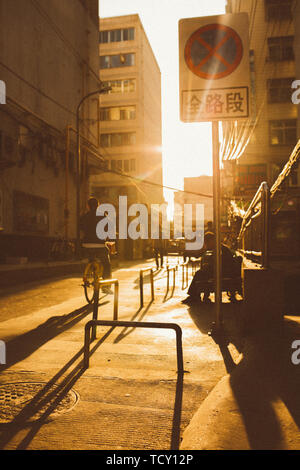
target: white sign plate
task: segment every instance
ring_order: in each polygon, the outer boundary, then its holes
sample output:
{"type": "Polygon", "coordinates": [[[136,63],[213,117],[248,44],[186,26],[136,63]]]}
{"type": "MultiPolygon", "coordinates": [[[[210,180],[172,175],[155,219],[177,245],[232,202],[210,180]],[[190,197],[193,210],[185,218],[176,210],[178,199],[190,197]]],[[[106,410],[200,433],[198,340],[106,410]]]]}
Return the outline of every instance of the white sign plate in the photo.
{"type": "Polygon", "coordinates": [[[215,16],[185,19],[179,20],[179,56],[180,78],[180,119],[185,122],[246,119],[249,115],[249,91],[250,83],[249,60],[249,22],[247,13],[239,13],[215,16]]]}

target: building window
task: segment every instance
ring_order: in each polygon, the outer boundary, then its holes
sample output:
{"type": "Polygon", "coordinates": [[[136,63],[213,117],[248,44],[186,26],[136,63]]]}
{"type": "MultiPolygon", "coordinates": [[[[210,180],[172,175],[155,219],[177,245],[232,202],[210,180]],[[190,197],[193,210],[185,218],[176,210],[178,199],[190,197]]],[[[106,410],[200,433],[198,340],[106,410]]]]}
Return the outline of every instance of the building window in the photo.
{"type": "Polygon", "coordinates": [[[100,137],[100,143],[101,147],[109,147],[109,134],[101,134],[100,137]]]}
{"type": "Polygon", "coordinates": [[[103,160],[102,165],[102,167],[104,171],[108,170],[109,166],[109,160],[105,160],[107,159],[103,160]]]}
{"type": "Polygon", "coordinates": [[[241,189],[244,187],[257,187],[260,183],[266,179],[266,165],[237,165],[237,178],[236,185],[241,189]]]}
{"type": "Polygon", "coordinates": [[[108,37],[109,41],[107,42],[119,42],[121,41],[122,31],[121,29],[117,29],[117,30],[108,31],[108,37]]]}
{"type": "Polygon", "coordinates": [[[128,160],[124,160],[124,172],[129,173],[127,172],[132,172],[136,171],[136,160],[134,159],[126,159],[128,160]]]}
{"type": "Polygon", "coordinates": [[[268,46],[269,56],[267,60],[277,62],[279,61],[294,60],[294,52],[293,48],[294,36],[284,36],[282,37],[274,37],[268,38],[268,46]]]}
{"type": "Polygon", "coordinates": [[[124,28],[122,29],[108,30],[102,31],[100,32],[99,37],[99,42],[102,43],[120,42],[123,41],[134,40],[135,36],[135,32],[134,28],[124,28]]]}
{"type": "MultiPolygon", "coordinates": [[[[289,177],[285,179],[282,183],[282,189],[287,189],[289,185],[290,186],[298,186],[298,180],[299,182],[298,173],[298,169],[299,165],[297,162],[292,168],[290,172],[289,177]]],[[[281,163],[273,164],[273,166],[272,179],[275,181],[283,170],[286,164],[286,161],[282,161],[281,163]]]]}
{"type": "Polygon", "coordinates": [[[103,86],[106,87],[111,87],[111,90],[109,90],[108,94],[115,93],[125,93],[134,92],[136,89],[136,80],[134,79],[129,79],[125,80],[117,80],[107,81],[103,82],[103,86]]]}
{"type": "Polygon", "coordinates": [[[124,172],[128,172],[130,171],[129,160],[124,160],[124,172]]]}
{"type": "Polygon", "coordinates": [[[129,132],[125,133],[119,133],[101,134],[100,137],[100,146],[103,147],[114,147],[121,146],[134,145],[136,142],[136,134],[133,132],[129,132]]]}
{"type": "Polygon", "coordinates": [[[49,199],[18,191],[13,191],[13,226],[15,231],[20,232],[25,232],[35,234],[45,234],[49,233],[49,199]]]}
{"type": "Polygon", "coordinates": [[[292,6],[293,0],[265,0],[265,7],[266,21],[292,19],[292,6]]]}
{"type": "Polygon", "coordinates": [[[134,66],[135,64],[135,54],[133,53],[123,53],[125,54],[110,55],[100,56],[100,69],[114,68],[121,67],[134,66]]]}
{"type": "Polygon", "coordinates": [[[298,186],[298,173],[297,168],[293,168],[291,171],[290,176],[290,185],[293,186],[298,186]]]}
{"type": "Polygon", "coordinates": [[[109,188],[107,187],[103,187],[93,186],[92,189],[91,193],[101,201],[104,197],[108,197],[109,195],[109,188]]]}
{"type": "Polygon", "coordinates": [[[123,172],[128,173],[136,170],[136,160],[134,159],[124,159],[126,160],[117,159],[119,160],[113,159],[111,161],[110,167],[112,171],[123,172]]]}
{"type": "Polygon", "coordinates": [[[278,79],[270,79],[267,81],[268,99],[268,103],[276,103],[291,102],[291,85],[295,78],[280,78],[278,79]]]}
{"type": "Polygon", "coordinates": [[[136,171],[136,160],[134,159],[130,159],[130,171],[136,171]]]}
{"type": "Polygon", "coordinates": [[[270,145],[289,145],[296,144],[297,138],[297,119],[291,119],[289,120],[278,120],[269,122],[270,128],[270,145]]]}
{"type": "Polygon", "coordinates": [[[109,31],[101,31],[99,34],[99,42],[102,43],[108,43],[108,35],[109,31]]]}
{"type": "Polygon", "coordinates": [[[100,120],[103,121],[109,121],[128,120],[132,120],[136,118],[136,107],[134,106],[122,106],[118,107],[114,107],[102,108],[100,110],[100,120]]]}

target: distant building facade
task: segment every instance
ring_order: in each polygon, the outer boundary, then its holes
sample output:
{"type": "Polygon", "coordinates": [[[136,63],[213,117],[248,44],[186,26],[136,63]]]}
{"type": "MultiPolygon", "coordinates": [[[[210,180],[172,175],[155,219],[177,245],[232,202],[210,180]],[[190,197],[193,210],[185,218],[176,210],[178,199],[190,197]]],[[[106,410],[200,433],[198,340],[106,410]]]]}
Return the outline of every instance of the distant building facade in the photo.
{"type": "MultiPolygon", "coordinates": [[[[138,15],[129,15],[116,17],[100,19],[99,48],[100,76],[103,86],[112,88],[109,92],[100,96],[100,147],[101,153],[105,160],[105,169],[112,172],[104,172],[92,175],[90,179],[90,191],[103,202],[112,203],[117,208],[119,195],[128,197],[128,205],[135,203],[144,203],[150,208],[150,204],[161,204],[163,200],[162,179],[162,149],[161,98],[161,73],[158,65],[138,15]],[[153,185],[141,182],[141,180],[151,181],[153,185]],[[120,172],[134,178],[120,176],[120,172]]],[[[118,249],[121,255],[131,258],[141,258],[144,245],[141,240],[120,241],[118,249]]]]}
{"type": "Polygon", "coordinates": [[[192,226],[194,230],[196,227],[195,214],[195,210],[196,204],[203,204],[204,210],[204,225],[207,226],[207,223],[213,221],[213,181],[212,176],[204,175],[196,177],[188,177],[184,178],[184,192],[174,192],[174,215],[175,221],[178,216],[176,212],[176,205],[178,209],[181,207],[183,212],[185,204],[191,204],[193,208],[192,226]]]}
{"type": "MultiPolygon", "coordinates": [[[[39,259],[47,257],[51,242],[57,237],[76,238],[76,108],[80,100],[88,93],[100,87],[98,72],[98,43],[99,27],[98,0],[69,0],[65,3],[58,0],[41,0],[37,2],[18,0],[0,0],[0,79],[6,83],[6,104],[0,104],[0,192],[1,260],[6,256],[39,259]]],[[[90,164],[100,161],[97,153],[98,141],[98,113],[99,103],[97,97],[83,105],[80,116],[81,148],[81,178],[82,210],[88,190],[86,183],[90,164]]]]}

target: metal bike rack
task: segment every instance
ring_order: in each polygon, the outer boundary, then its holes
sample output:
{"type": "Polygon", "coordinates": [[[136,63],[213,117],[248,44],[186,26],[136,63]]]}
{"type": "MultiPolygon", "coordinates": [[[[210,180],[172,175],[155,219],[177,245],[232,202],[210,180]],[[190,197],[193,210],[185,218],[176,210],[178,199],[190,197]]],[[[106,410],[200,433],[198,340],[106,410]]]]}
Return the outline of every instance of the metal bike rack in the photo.
{"type": "Polygon", "coordinates": [[[183,290],[188,287],[188,271],[189,263],[188,261],[184,261],[186,262],[180,264],[180,265],[182,268],[182,290],[183,290]]]}
{"type": "Polygon", "coordinates": [[[170,272],[174,271],[173,272],[173,290],[175,287],[175,278],[176,272],[178,268],[178,265],[171,267],[170,268],[167,264],[166,270],[167,268],[167,293],[169,290],[169,282],[170,272]]]}
{"type": "MultiPolygon", "coordinates": [[[[105,280],[100,280],[95,283],[95,292],[93,306],[93,320],[97,321],[98,319],[99,301],[99,292],[101,287],[107,286],[114,285],[114,303],[113,316],[113,320],[116,321],[118,320],[118,313],[119,291],[119,281],[115,279],[109,279],[105,280]]],[[[94,327],[92,334],[92,339],[95,339],[96,335],[96,330],[94,327]]]]}
{"type": "Polygon", "coordinates": [[[90,329],[96,330],[96,326],[111,326],[115,327],[118,326],[122,327],[145,328],[170,329],[175,330],[176,336],[177,365],[177,370],[178,374],[183,374],[184,370],[183,365],[182,332],[180,326],[174,323],[141,322],[133,321],[115,321],[95,320],[91,320],[85,325],[84,348],[84,368],[89,368],[90,346],[90,329]]]}
{"type": "Polygon", "coordinates": [[[198,266],[199,269],[201,265],[201,261],[199,260],[191,260],[190,262],[192,266],[192,275],[194,275],[198,266]]]}
{"type": "Polygon", "coordinates": [[[239,250],[246,256],[252,256],[260,258],[260,261],[263,268],[268,268],[270,263],[270,219],[271,215],[270,204],[270,191],[267,182],[262,182],[243,217],[242,223],[238,239],[240,245],[239,250]],[[257,219],[260,236],[257,236],[255,227],[253,227],[255,219],[257,219]]]}
{"type": "Polygon", "coordinates": [[[154,283],[153,268],[145,268],[140,270],[139,280],[140,292],[140,307],[142,308],[144,305],[144,280],[143,275],[144,273],[149,271],[150,273],[151,293],[151,302],[154,301],[154,283]]]}

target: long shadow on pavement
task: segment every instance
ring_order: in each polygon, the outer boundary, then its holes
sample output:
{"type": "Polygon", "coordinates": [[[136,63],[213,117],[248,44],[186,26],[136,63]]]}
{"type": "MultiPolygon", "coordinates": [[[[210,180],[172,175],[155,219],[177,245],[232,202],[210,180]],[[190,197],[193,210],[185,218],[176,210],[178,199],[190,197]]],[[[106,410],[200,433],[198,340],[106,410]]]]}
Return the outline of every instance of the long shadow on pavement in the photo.
{"type": "Polygon", "coordinates": [[[296,322],[285,320],[280,329],[267,331],[255,339],[255,351],[251,350],[251,355],[245,351],[244,359],[230,379],[231,387],[240,408],[250,444],[252,449],[280,449],[284,444],[281,426],[273,405],[278,399],[282,400],[298,428],[300,428],[300,369],[292,363],[291,358],[292,351],[291,345],[294,340],[300,337],[300,325],[296,322]]]}
{"type": "MultiPolygon", "coordinates": [[[[300,429],[300,367],[293,365],[291,358],[292,352],[291,345],[294,340],[300,338],[300,323],[291,319],[284,319],[281,327],[273,328],[271,324],[269,330],[257,332],[251,336],[244,333],[241,318],[239,304],[222,304],[225,333],[217,343],[222,354],[227,371],[230,375],[230,385],[243,420],[251,449],[280,449],[284,444],[281,425],[273,404],[281,399],[296,424],[300,429]],[[236,367],[228,347],[229,343],[234,344],[240,352],[243,352],[243,358],[236,367]]],[[[214,318],[214,304],[189,307],[189,313],[199,330],[206,334],[210,331],[212,322],[214,318]]]]}
{"type": "MultiPolygon", "coordinates": [[[[176,384],[175,398],[174,403],[172,429],[170,450],[178,450],[180,442],[180,430],[182,407],[183,387],[184,377],[184,373],[178,372],[176,384]]],[[[150,302],[144,310],[140,307],[130,320],[131,321],[142,321],[142,320],[150,308],[153,302],[150,302]],[[141,315],[138,314],[142,311],[141,315]]],[[[124,328],[119,335],[115,338],[114,343],[117,343],[121,341],[135,330],[135,328],[124,328]]]]}
{"type": "MultiPolygon", "coordinates": [[[[130,321],[142,321],[145,316],[153,303],[153,301],[150,301],[144,310],[141,306],[138,310],[137,310],[133,316],[128,320],[130,321]]],[[[127,336],[133,332],[136,328],[132,327],[133,328],[124,327],[118,336],[115,338],[114,343],[117,343],[124,339],[127,336]]]]}
{"type": "MultiPolygon", "coordinates": [[[[79,378],[81,377],[85,370],[82,359],[58,385],[57,382],[68,370],[83,354],[85,348],[81,348],[65,366],[48,382],[42,390],[37,393],[34,397],[9,424],[0,424],[0,432],[2,432],[0,439],[0,449],[4,449],[7,444],[23,429],[29,428],[28,433],[17,446],[17,450],[22,450],[27,448],[39,430],[47,421],[52,412],[53,412],[71,389],[79,378]],[[42,412],[38,419],[32,422],[30,421],[38,412],[42,412]],[[44,411],[45,406],[46,410],[44,411]]],[[[111,333],[115,329],[112,327],[97,343],[90,351],[92,355],[111,333]]]]}
{"type": "MultiPolygon", "coordinates": [[[[222,302],[221,311],[225,330],[228,341],[235,345],[238,351],[241,351],[243,347],[242,326],[241,309],[242,301],[238,301],[232,302],[222,302]]],[[[213,322],[215,322],[215,304],[212,302],[209,303],[199,302],[188,307],[188,312],[198,329],[204,334],[208,334],[211,330],[213,322]]]]}
{"type": "MultiPolygon", "coordinates": [[[[36,328],[14,338],[10,340],[6,341],[6,349],[7,363],[0,366],[0,373],[29,356],[40,347],[58,335],[71,328],[80,321],[92,311],[92,306],[86,305],[68,314],[58,316],[54,316],[50,318],[45,322],[36,328]]],[[[102,305],[103,305],[108,302],[103,302],[102,305]]]]}
{"type": "MultiPolygon", "coordinates": [[[[50,416],[86,370],[82,359],[76,366],[75,362],[82,357],[85,348],[81,348],[72,358],[34,397],[10,423],[0,424],[0,449],[4,449],[7,445],[21,430],[28,429],[26,436],[18,444],[16,450],[26,450],[41,428],[48,421],[50,416]],[[67,376],[64,376],[73,364],[74,366],[67,376]],[[33,419],[38,412],[39,414],[38,419],[33,419]]],[[[175,394],[170,450],[178,450],[180,442],[180,429],[182,405],[183,385],[184,373],[178,373],[175,394]]],[[[115,327],[111,327],[90,351],[90,355],[94,353],[113,331],[115,327]]]]}

